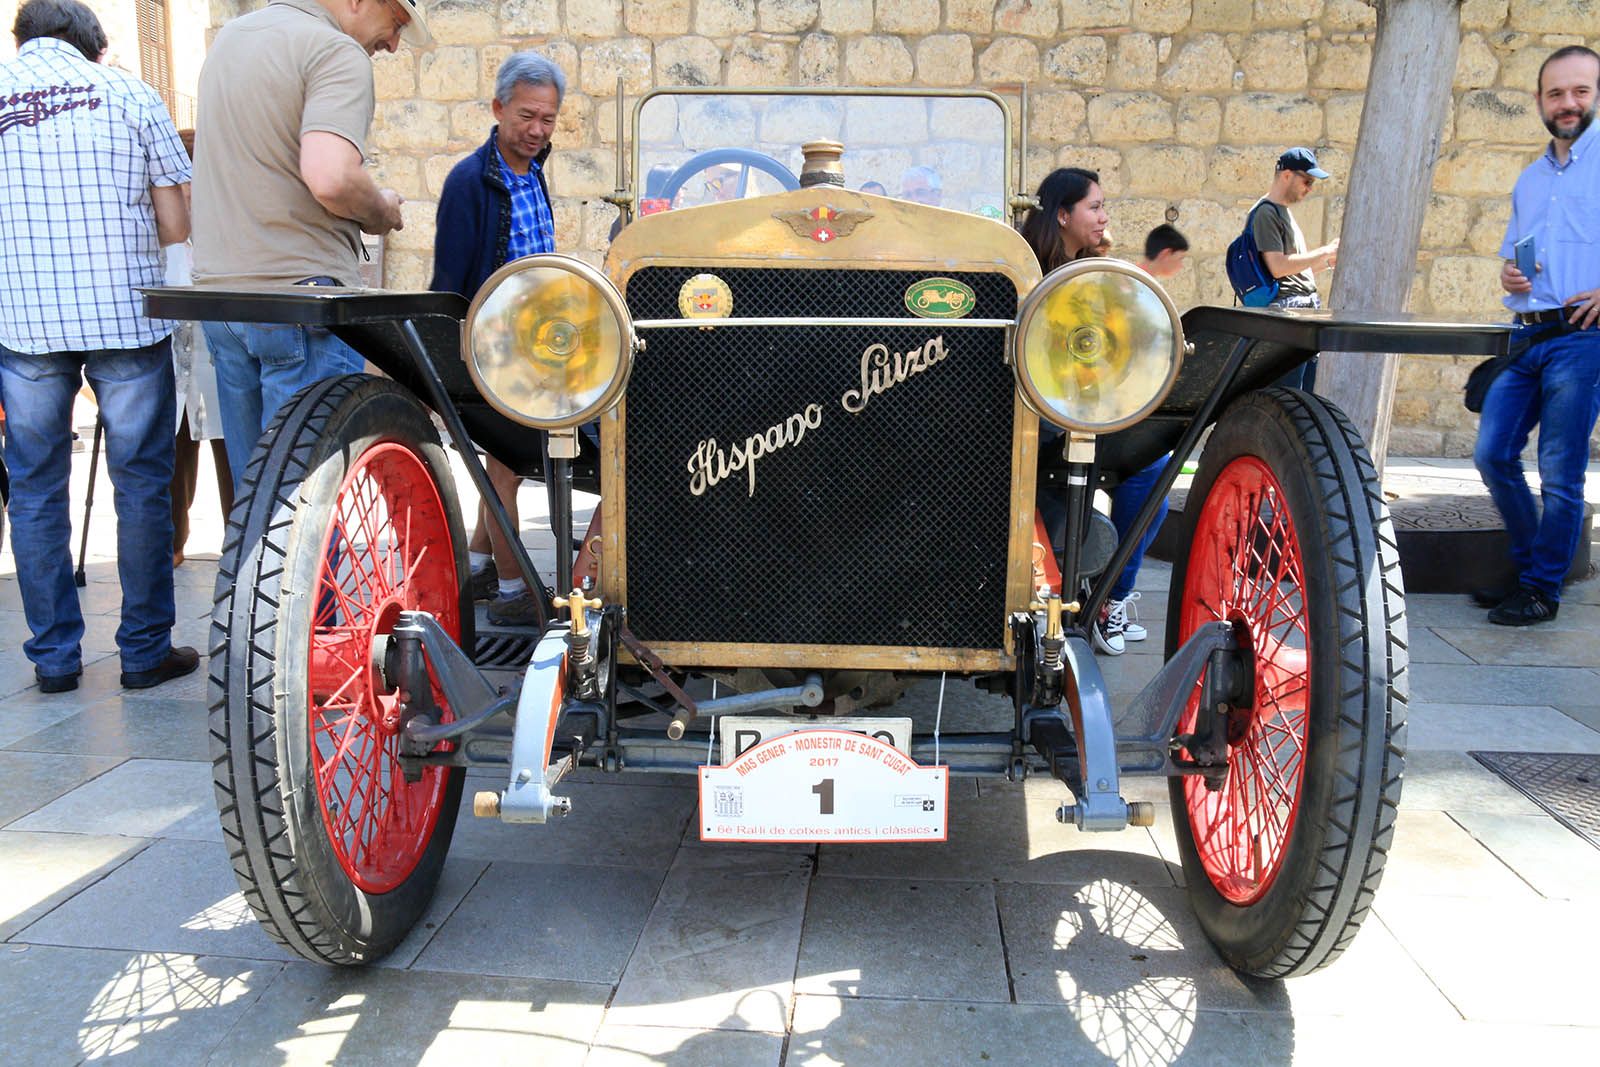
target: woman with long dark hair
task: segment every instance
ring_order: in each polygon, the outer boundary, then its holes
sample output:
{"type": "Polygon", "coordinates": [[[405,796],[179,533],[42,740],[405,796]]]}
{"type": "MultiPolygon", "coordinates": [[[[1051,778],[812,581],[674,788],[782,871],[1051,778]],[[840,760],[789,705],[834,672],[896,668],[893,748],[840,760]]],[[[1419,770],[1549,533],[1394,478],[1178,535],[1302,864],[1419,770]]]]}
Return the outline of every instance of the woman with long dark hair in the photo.
{"type": "MultiPolygon", "coordinates": [[[[1076,259],[1103,255],[1109,219],[1097,172],[1069,166],[1055,170],[1042,181],[1036,194],[1040,206],[1029,211],[1020,230],[1036,255],[1044,274],[1076,259]]],[[[1095,649],[1110,656],[1124,653],[1127,640],[1145,640],[1147,629],[1128,617],[1129,605],[1140,595],[1132,588],[1146,548],[1160,522],[1153,523],[1091,630],[1095,649]]],[[[1167,461],[1163,458],[1112,490],[1113,518],[1120,536],[1125,536],[1151,485],[1167,461]]],[[[1041,488],[1037,499],[1059,556],[1065,534],[1066,508],[1058,493],[1041,488]]],[[[1051,436],[1042,433],[1041,442],[1051,436]]]]}
{"type": "Polygon", "coordinates": [[[1104,194],[1096,172],[1078,167],[1056,169],[1041,182],[1036,194],[1040,206],[1030,210],[1024,220],[1020,232],[1034,250],[1043,272],[1047,273],[1068,262],[1094,254],[1104,238],[1108,223],[1104,194]]]}

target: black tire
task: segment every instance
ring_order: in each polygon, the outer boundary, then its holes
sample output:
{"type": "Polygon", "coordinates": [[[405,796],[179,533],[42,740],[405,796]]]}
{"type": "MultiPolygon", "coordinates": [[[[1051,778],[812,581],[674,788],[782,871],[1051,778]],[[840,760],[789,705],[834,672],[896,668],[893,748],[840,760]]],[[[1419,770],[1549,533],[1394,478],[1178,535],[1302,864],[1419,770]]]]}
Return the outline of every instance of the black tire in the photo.
{"type": "Polygon", "coordinates": [[[226,539],[216,587],[210,663],[210,731],[216,798],[231,863],[246,900],[272,939],[315,963],[365,964],[384,956],[406,936],[432,897],[454,829],[464,772],[432,767],[415,786],[397,777],[392,697],[370,687],[370,639],[390,627],[400,608],[427,608],[470,649],[473,617],[461,513],[446,455],[426,411],[391,380],[348,375],[307,386],[276,415],[251,456],[226,539]]]}
{"type": "MultiPolygon", "coordinates": [[[[1298,390],[1274,389],[1250,394],[1230,407],[1211,436],[1184,509],[1185,549],[1175,563],[1167,629],[1168,656],[1200,622],[1221,617],[1247,622],[1256,666],[1255,708],[1230,728],[1230,771],[1223,789],[1211,793],[1197,777],[1170,782],[1175,828],[1189,895],[1204,930],[1231,966],[1250,975],[1278,978],[1309,973],[1338,958],[1369,912],[1390,847],[1401,789],[1409,669],[1403,591],[1395,538],[1373,463],[1350,420],[1326,401],[1298,390]]],[[[1195,709],[1192,703],[1179,732],[1190,730],[1195,709]]]]}

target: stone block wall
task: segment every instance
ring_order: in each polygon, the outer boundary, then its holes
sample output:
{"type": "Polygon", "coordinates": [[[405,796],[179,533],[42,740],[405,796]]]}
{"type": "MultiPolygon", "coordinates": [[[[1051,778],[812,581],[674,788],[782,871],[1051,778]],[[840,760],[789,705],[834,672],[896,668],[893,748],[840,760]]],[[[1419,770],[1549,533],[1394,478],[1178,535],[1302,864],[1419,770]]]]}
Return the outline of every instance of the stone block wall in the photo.
{"type": "MultiPolygon", "coordinates": [[[[615,211],[599,199],[614,188],[614,109],[618,75],[628,100],[657,85],[896,85],[984,87],[1012,96],[1024,81],[1029,87],[1029,190],[1055,165],[1086,165],[1102,173],[1120,254],[1136,255],[1144,233],[1173,206],[1194,247],[1192,266],[1170,286],[1179,305],[1231,301],[1220,259],[1249,205],[1269,185],[1275,155],[1290,144],[1310,144],[1334,176],[1295,212],[1310,243],[1336,237],[1362,108],[1377,14],[1362,0],[633,0],[435,0],[427,6],[436,41],[432,49],[376,57],[378,111],[372,140],[378,179],[406,195],[406,228],[388,243],[386,285],[424,287],[429,276],[435,199],[450,166],[487,135],[494,71],[513,49],[537,48],[563,66],[570,83],[551,168],[560,248],[599,261],[615,211]]],[[[1464,0],[1455,87],[1412,291],[1412,310],[1484,318],[1503,318],[1496,273],[1511,184],[1546,141],[1531,95],[1537,67],[1552,48],[1571,43],[1600,44],[1595,0],[1464,0]]],[[[1402,363],[1391,448],[1396,453],[1466,455],[1475,435],[1475,418],[1460,407],[1460,388],[1472,360],[1415,356],[1402,363]]],[[[255,7],[259,0],[211,0],[214,17],[255,7]]]]}

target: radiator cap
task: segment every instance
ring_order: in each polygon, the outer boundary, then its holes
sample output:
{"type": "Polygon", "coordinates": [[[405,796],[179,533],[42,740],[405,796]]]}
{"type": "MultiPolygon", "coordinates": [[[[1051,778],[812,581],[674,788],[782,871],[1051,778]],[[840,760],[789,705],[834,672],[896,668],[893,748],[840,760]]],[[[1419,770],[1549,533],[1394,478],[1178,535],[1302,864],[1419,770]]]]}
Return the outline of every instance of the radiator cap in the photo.
{"type": "Polygon", "coordinates": [[[841,159],[844,148],[842,143],[830,140],[819,140],[803,143],[802,148],[804,160],[799,181],[802,188],[818,185],[833,185],[843,187],[845,182],[841,159]]]}

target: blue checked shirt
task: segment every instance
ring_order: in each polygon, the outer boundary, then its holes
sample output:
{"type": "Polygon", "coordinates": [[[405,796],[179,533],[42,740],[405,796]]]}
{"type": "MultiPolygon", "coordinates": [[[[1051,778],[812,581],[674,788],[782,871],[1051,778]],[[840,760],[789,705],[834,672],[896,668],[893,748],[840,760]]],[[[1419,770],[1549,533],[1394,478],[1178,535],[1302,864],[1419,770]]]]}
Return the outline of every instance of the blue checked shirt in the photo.
{"type": "Polygon", "coordinates": [[[539,164],[531,161],[527,175],[519,175],[512,171],[496,148],[496,155],[501,174],[509,193],[511,208],[511,221],[507,252],[508,262],[529,255],[555,251],[555,229],[552,213],[538,182],[539,164]]]}
{"type": "Polygon", "coordinates": [[[1538,268],[1531,293],[1505,295],[1504,305],[1516,313],[1559,308],[1576,294],[1600,287],[1600,173],[1600,122],[1593,123],[1572,145],[1566,166],[1559,165],[1550,147],[1521,173],[1512,193],[1512,214],[1500,251],[1503,258],[1513,260],[1516,241],[1533,234],[1538,268]]]}
{"type": "Polygon", "coordinates": [[[0,64],[0,339],[5,348],[28,354],[138,348],[152,344],[172,333],[173,323],[145,317],[137,287],[163,284],[163,269],[150,187],[189,183],[191,163],[157,92],[128,74],[86,60],[73,46],[52,37],[24,42],[14,59],[0,64]]]}

